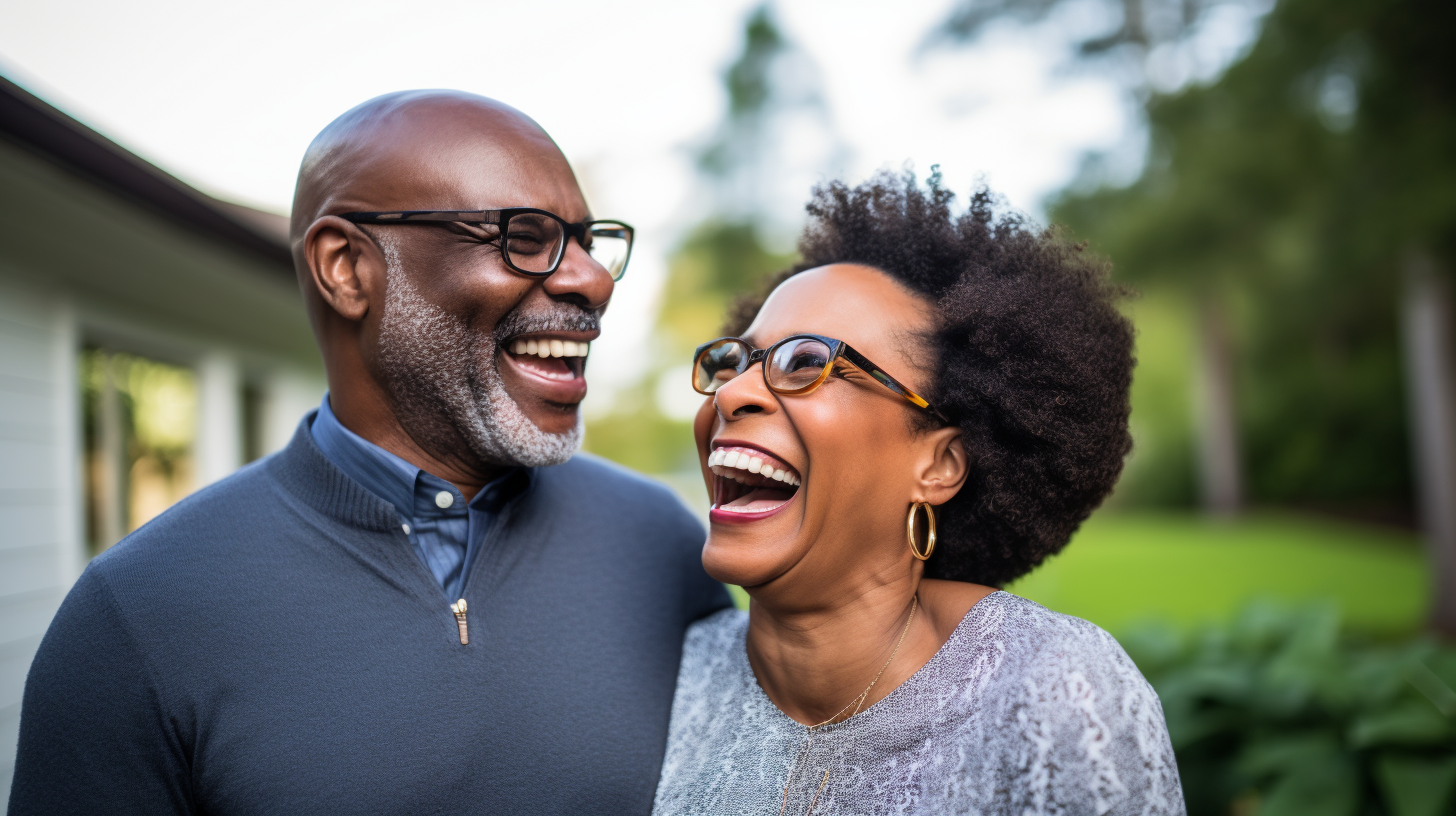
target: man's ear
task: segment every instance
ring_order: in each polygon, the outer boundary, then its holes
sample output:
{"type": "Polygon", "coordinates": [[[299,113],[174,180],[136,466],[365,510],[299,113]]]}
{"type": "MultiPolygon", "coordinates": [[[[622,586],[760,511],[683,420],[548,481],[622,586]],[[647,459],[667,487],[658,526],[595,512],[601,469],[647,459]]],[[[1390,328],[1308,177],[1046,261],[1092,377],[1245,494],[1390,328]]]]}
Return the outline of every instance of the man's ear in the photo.
{"type": "Polygon", "coordinates": [[[324,302],[343,318],[352,321],[362,320],[377,297],[382,296],[385,264],[373,242],[355,225],[337,216],[323,216],[312,224],[305,235],[304,252],[314,286],[324,302]]]}
{"type": "Polygon", "coordinates": [[[917,477],[917,495],[913,501],[924,501],[937,506],[948,501],[958,493],[969,475],[969,458],[964,446],[960,429],[951,427],[937,429],[928,433],[922,441],[930,455],[917,477]]]}

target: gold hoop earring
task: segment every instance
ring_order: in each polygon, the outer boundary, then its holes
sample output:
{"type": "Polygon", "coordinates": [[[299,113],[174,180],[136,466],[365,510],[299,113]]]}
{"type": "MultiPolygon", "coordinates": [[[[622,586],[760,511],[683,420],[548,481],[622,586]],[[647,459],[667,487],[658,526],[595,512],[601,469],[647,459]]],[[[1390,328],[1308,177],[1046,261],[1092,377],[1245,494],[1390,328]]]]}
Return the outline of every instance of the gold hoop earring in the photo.
{"type": "Polygon", "coordinates": [[[930,558],[934,550],[936,542],[936,522],[933,508],[928,502],[914,502],[910,506],[906,524],[907,538],[912,555],[917,559],[923,562],[930,558]],[[923,552],[916,539],[915,532],[915,523],[917,510],[923,507],[927,518],[928,533],[923,552]]]}

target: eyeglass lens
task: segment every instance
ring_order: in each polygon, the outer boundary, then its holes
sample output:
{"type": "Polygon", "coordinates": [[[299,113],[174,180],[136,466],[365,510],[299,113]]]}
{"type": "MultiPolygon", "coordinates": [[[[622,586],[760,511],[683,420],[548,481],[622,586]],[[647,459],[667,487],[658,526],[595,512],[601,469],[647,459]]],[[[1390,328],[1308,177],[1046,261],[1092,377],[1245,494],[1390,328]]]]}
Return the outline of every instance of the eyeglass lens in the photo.
{"type": "Polygon", "coordinates": [[[696,389],[703,393],[713,393],[724,384],[737,376],[746,365],[748,350],[743,344],[733,341],[723,341],[707,349],[699,356],[694,372],[696,389]]]}
{"type": "MultiPolygon", "coordinates": [[[[821,375],[832,359],[832,350],[824,342],[810,338],[794,338],[778,345],[765,362],[767,383],[774,391],[798,391],[812,385],[821,375]]],[[[742,372],[747,367],[748,347],[740,342],[725,340],[703,352],[699,357],[694,373],[697,390],[704,393],[712,393],[742,372]]]]}
{"type": "Polygon", "coordinates": [[[621,278],[630,253],[632,231],[624,225],[611,222],[599,222],[591,226],[586,237],[586,248],[592,258],[604,267],[614,280],[621,278]]]}
{"type": "Polygon", "coordinates": [[[797,391],[811,385],[820,377],[831,358],[831,350],[824,342],[810,338],[795,338],[782,343],[775,348],[768,362],[766,373],[769,386],[774,390],[797,391]]]}
{"type": "MultiPolygon", "coordinates": [[[[513,216],[506,222],[504,246],[507,259],[514,266],[524,272],[542,274],[554,271],[564,252],[564,229],[562,224],[554,218],[538,213],[522,213],[513,216]]],[[[630,251],[631,230],[623,225],[610,222],[599,222],[591,225],[582,243],[592,258],[604,267],[614,280],[621,277],[630,251]]]]}
{"type": "Polygon", "coordinates": [[[547,216],[536,213],[516,214],[508,220],[504,230],[504,248],[508,261],[523,272],[542,273],[552,271],[560,259],[563,249],[564,230],[560,222],[547,216]]]}

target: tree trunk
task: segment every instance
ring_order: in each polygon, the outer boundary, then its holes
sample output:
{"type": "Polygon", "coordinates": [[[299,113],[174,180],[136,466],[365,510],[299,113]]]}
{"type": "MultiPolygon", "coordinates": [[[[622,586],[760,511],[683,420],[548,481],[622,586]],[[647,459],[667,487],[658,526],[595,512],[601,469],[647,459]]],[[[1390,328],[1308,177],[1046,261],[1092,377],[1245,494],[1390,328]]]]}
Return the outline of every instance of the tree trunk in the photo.
{"type": "Polygon", "coordinates": [[[1230,517],[1238,513],[1243,503],[1242,483],[1234,396],[1232,350],[1227,320],[1221,304],[1214,295],[1205,295],[1199,305],[1198,357],[1194,396],[1194,416],[1198,448],[1197,462],[1201,500],[1206,513],[1220,517],[1230,517]]]}
{"type": "Polygon", "coordinates": [[[1456,637],[1456,435],[1453,431],[1453,411],[1456,407],[1451,354],[1452,318],[1450,287],[1427,254],[1413,252],[1406,258],[1401,312],[1408,401],[1418,503],[1429,554],[1433,585],[1430,624],[1438,631],[1456,637]]]}

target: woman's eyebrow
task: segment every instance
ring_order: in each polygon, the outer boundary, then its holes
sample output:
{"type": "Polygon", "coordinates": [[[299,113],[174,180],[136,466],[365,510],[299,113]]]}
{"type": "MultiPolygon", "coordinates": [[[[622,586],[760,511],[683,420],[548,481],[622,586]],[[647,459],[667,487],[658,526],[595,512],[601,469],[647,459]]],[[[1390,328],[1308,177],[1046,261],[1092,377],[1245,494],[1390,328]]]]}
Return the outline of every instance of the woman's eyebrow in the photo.
{"type": "Polygon", "coordinates": [[[755,348],[766,348],[774,343],[787,338],[802,336],[818,336],[816,332],[801,331],[795,330],[781,333],[775,339],[761,345],[757,342],[757,338],[745,335],[742,339],[748,342],[755,348]]]}

